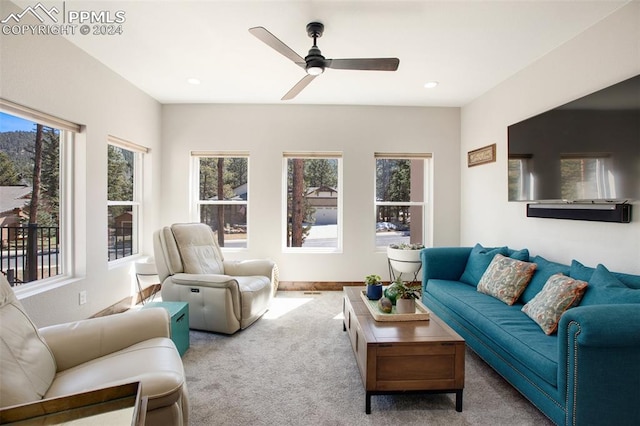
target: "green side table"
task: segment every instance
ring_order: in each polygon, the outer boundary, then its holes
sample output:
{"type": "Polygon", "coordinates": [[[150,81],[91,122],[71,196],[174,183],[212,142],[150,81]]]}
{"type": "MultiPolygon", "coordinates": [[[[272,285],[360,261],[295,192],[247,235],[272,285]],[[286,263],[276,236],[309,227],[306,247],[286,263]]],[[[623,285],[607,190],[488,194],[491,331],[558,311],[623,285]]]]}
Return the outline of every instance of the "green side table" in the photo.
{"type": "Polygon", "coordinates": [[[189,336],[189,317],[188,302],[164,302],[151,302],[144,305],[143,309],[155,307],[160,307],[164,308],[168,311],[171,318],[171,339],[175,344],[181,356],[186,352],[190,345],[189,336]]]}

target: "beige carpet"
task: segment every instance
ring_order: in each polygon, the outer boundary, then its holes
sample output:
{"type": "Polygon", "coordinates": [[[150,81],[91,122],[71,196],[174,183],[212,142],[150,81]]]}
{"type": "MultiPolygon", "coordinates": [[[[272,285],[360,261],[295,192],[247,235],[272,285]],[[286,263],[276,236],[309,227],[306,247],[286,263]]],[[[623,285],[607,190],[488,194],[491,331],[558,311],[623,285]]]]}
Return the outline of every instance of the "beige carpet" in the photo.
{"type": "Polygon", "coordinates": [[[323,292],[316,294],[286,291],[278,293],[270,311],[252,326],[231,336],[195,331],[190,332],[191,346],[183,358],[189,387],[191,410],[191,425],[441,425],[529,425],[544,426],[552,423],[471,351],[467,351],[463,412],[455,412],[455,395],[412,395],[372,396],[372,412],[368,416],[364,412],[365,397],[362,383],[348,338],[342,327],[342,292],[323,292]]]}

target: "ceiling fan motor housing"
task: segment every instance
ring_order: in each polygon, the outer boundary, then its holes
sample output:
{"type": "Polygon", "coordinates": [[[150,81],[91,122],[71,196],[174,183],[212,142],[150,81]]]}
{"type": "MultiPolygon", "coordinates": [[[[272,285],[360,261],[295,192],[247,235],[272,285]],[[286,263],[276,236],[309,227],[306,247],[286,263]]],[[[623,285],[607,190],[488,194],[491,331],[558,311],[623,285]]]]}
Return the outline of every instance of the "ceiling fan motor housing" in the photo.
{"type": "Polygon", "coordinates": [[[309,75],[318,75],[323,73],[326,65],[325,57],[322,55],[320,50],[317,46],[317,38],[322,36],[324,29],[324,24],[317,22],[310,22],[306,27],[309,37],[313,38],[313,45],[305,58],[306,65],[305,69],[309,75]]]}
{"type": "Polygon", "coordinates": [[[306,66],[305,68],[308,73],[313,75],[317,75],[323,72],[325,68],[325,57],[322,55],[320,50],[315,46],[310,49],[308,54],[305,58],[306,66]],[[317,72],[319,68],[322,71],[317,72]]]}
{"type": "Polygon", "coordinates": [[[323,33],[324,29],[324,25],[322,23],[316,22],[312,22],[308,24],[307,23],[306,29],[309,37],[314,38],[314,45],[315,43],[315,39],[321,37],[323,33]]]}

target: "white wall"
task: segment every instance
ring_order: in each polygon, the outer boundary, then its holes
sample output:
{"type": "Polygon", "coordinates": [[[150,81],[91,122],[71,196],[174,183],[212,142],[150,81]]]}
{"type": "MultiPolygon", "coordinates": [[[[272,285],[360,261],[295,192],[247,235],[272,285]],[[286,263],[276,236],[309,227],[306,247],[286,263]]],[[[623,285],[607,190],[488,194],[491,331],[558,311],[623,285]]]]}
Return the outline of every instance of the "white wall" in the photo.
{"type": "MultiPolygon", "coordinates": [[[[79,164],[76,196],[77,212],[74,227],[78,276],[52,290],[41,292],[18,290],[18,295],[33,320],[40,326],[88,317],[132,294],[131,261],[109,267],[107,260],[106,238],[107,222],[106,200],[107,196],[107,135],[112,135],[152,148],[145,164],[145,178],[152,183],[145,194],[145,203],[142,253],[152,255],[151,233],[159,224],[158,202],[161,176],[159,169],[160,121],[160,104],[59,36],[2,36],[0,42],[0,97],[42,112],[86,126],[78,141],[77,159],[79,164]],[[79,306],[77,293],[82,290],[87,290],[88,304],[79,306]]],[[[3,16],[8,15],[11,4],[3,1],[3,16]]]]}
{"type": "Polygon", "coordinates": [[[385,255],[373,250],[373,152],[378,151],[417,151],[434,153],[434,188],[433,245],[507,244],[513,247],[527,247],[534,253],[568,263],[572,257],[591,265],[601,262],[614,270],[640,273],[640,204],[634,204],[635,218],[631,225],[525,218],[525,204],[507,202],[506,126],[639,73],[640,5],[635,1],[462,109],[429,108],[259,105],[161,105],[59,36],[0,36],[0,97],[85,126],[78,152],[81,178],[77,194],[78,210],[75,225],[79,274],[76,280],[44,293],[19,295],[29,313],[40,326],[86,317],[132,294],[130,262],[110,268],[106,260],[106,139],[109,134],[152,148],[144,168],[148,184],[142,254],[152,255],[151,233],[161,225],[189,220],[189,150],[249,150],[251,154],[251,248],[237,257],[272,257],[281,265],[283,281],[361,280],[366,273],[387,274],[385,255]],[[344,152],[344,254],[281,254],[281,152],[286,151],[335,150],[344,152]],[[498,162],[467,169],[465,152],[494,142],[498,144],[498,162]],[[88,292],[88,304],[78,306],[78,291],[88,292]]]}
{"type": "Polygon", "coordinates": [[[461,116],[461,181],[462,185],[461,212],[461,245],[472,245],[478,242],[487,245],[508,245],[515,248],[527,247],[534,254],[539,254],[553,260],[569,263],[574,258],[589,266],[601,263],[613,270],[640,274],[640,202],[634,202],[632,223],[626,224],[531,218],[526,218],[526,203],[507,203],[507,126],[640,73],[640,3],[634,1],[567,43],[546,55],[530,66],[463,108],[461,116]],[[497,162],[471,168],[466,168],[466,151],[497,142],[497,162]]]}
{"type": "Polygon", "coordinates": [[[282,281],[360,281],[368,274],[375,273],[388,277],[386,253],[374,251],[374,152],[433,152],[434,174],[434,214],[432,228],[434,245],[457,245],[459,240],[459,108],[373,107],[262,105],[197,105],[164,105],[162,116],[163,185],[161,219],[164,224],[189,221],[190,150],[250,151],[249,214],[249,249],[245,252],[227,254],[228,258],[270,257],[279,264],[282,281]],[[344,237],[343,254],[322,254],[282,253],[282,154],[286,151],[338,151],[343,153],[344,237]]]}

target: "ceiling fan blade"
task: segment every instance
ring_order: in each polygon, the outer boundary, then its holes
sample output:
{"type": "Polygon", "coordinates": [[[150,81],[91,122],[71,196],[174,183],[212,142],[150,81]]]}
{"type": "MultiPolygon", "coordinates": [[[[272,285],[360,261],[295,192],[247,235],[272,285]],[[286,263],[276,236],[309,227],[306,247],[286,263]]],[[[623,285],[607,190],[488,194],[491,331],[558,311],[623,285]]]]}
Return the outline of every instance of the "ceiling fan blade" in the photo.
{"type": "Polygon", "coordinates": [[[305,68],[305,60],[299,55],[275,36],[263,27],[254,27],[249,29],[249,32],[266,44],[301,67],[305,68]]]}
{"type": "Polygon", "coordinates": [[[316,76],[307,74],[286,93],[280,100],[291,100],[301,92],[316,76]]]}
{"type": "Polygon", "coordinates": [[[399,58],[357,58],[353,59],[327,59],[325,66],[332,69],[355,70],[364,70],[387,71],[396,71],[399,65],[399,58]]]}

